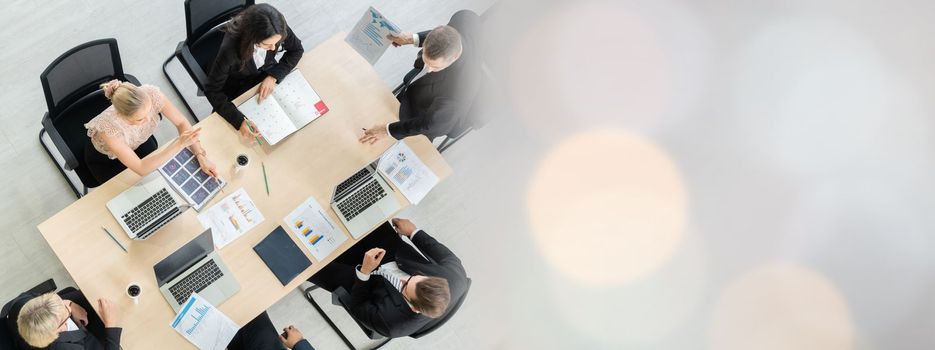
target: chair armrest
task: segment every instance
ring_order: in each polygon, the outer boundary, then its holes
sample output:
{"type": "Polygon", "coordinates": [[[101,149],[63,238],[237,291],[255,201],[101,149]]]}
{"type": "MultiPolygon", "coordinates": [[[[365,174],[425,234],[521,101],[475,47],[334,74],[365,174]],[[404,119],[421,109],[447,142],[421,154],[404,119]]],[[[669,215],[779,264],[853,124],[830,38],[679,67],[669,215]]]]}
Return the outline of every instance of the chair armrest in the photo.
{"type": "Polygon", "coordinates": [[[27,292],[37,294],[43,294],[53,292],[58,289],[53,279],[49,279],[32,288],[27,292]]]}
{"type": "Polygon", "coordinates": [[[79,164],[76,158],[68,146],[55,127],[47,111],[43,117],[42,122],[43,129],[45,130],[55,147],[59,152],[65,161],[64,168],[67,170],[74,170],[79,164]]]}
{"type": "Polygon", "coordinates": [[[198,63],[192,54],[189,47],[182,41],[177,48],[177,56],[180,62],[185,69],[194,80],[199,90],[204,91],[204,86],[208,79],[207,75],[198,63]]]}
{"type": "Polygon", "coordinates": [[[141,83],[135,76],[127,74],[124,74],[124,76],[125,80],[137,86],[141,86],[141,83]]]}
{"type": "Polygon", "coordinates": [[[340,306],[346,309],[349,309],[350,301],[351,297],[348,291],[342,287],[338,287],[332,294],[332,304],[340,306]]]}

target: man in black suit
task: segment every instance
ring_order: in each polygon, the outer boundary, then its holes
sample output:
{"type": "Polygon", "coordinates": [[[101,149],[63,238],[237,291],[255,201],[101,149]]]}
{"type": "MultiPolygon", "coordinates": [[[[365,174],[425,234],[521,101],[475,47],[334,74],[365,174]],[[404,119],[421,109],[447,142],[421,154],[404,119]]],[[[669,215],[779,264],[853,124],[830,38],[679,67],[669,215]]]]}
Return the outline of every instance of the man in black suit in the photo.
{"type": "Polygon", "coordinates": [[[466,115],[478,93],[481,74],[479,44],[476,37],[478,33],[480,18],[476,13],[464,10],[454,14],[448,24],[415,34],[403,33],[388,36],[395,46],[407,45],[411,44],[422,48],[414,64],[415,69],[421,70],[406,76],[403,80],[404,87],[397,97],[400,102],[399,121],[386,124],[380,124],[367,129],[359,142],[372,144],[388,135],[395,139],[422,134],[432,139],[444,135],[455,136],[470,122],[466,115]]]}
{"type": "Polygon", "coordinates": [[[457,301],[464,295],[467,285],[466,273],[459,258],[446,247],[415,226],[410,220],[396,218],[392,220],[395,230],[389,224],[384,224],[310,278],[310,282],[331,292],[340,287],[350,291],[349,311],[354,318],[373,331],[389,338],[408,336],[433,325],[448,312],[448,305],[457,301]],[[402,239],[404,235],[411,243],[402,239]]]}

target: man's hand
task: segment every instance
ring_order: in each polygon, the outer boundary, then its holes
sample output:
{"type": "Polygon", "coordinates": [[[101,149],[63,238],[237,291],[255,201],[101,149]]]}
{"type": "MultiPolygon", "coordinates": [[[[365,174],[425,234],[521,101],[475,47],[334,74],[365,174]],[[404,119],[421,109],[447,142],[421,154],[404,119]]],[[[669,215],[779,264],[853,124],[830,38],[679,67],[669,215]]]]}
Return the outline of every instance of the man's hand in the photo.
{"type": "Polygon", "coordinates": [[[119,312],[113,302],[106,298],[102,298],[98,300],[100,313],[100,316],[106,328],[110,328],[119,327],[120,320],[119,319],[119,312]]]}
{"type": "Polygon", "coordinates": [[[297,328],[291,325],[286,328],[282,331],[286,334],[286,337],[280,336],[281,341],[286,347],[290,349],[294,348],[297,343],[304,339],[303,335],[297,328]]]}
{"type": "Polygon", "coordinates": [[[369,144],[373,144],[382,138],[388,136],[386,125],[376,125],[371,128],[366,130],[361,138],[359,138],[359,142],[369,144]]]}
{"type": "Polygon", "coordinates": [[[392,33],[387,35],[387,39],[389,39],[394,47],[398,47],[400,46],[414,44],[413,37],[413,33],[403,32],[398,33],[392,33]]]}
{"type": "Polygon", "coordinates": [[[276,78],[271,76],[267,76],[261,83],[259,87],[258,95],[257,100],[258,104],[263,102],[263,100],[267,98],[273,91],[276,86],[276,78]]]}
{"type": "Polygon", "coordinates": [[[367,275],[371,274],[379,265],[385,253],[385,250],[381,248],[373,248],[365,253],[363,261],[361,265],[360,272],[367,275]]]}
{"type": "Polygon", "coordinates": [[[411,238],[416,231],[416,227],[410,220],[401,218],[393,218],[391,221],[397,233],[405,236],[411,238]]]}
{"type": "Polygon", "coordinates": [[[88,315],[86,310],[80,305],[70,301],[71,300],[66,300],[66,302],[69,306],[71,310],[71,318],[80,325],[84,327],[88,326],[88,315]]]}

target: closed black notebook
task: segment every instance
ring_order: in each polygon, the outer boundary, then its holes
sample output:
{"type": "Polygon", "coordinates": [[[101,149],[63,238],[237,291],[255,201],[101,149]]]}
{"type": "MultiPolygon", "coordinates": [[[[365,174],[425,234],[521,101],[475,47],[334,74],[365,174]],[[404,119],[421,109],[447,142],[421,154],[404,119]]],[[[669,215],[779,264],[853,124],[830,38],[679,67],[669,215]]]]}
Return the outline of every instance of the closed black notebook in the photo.
{"type": "Polygon", "coordinates": [[[300,273],[310,266],[311,262],[293,241],[282,227],[280,225],[258,244],[253,248],[256,252],[285,287],[291,281],[300,273]]]}

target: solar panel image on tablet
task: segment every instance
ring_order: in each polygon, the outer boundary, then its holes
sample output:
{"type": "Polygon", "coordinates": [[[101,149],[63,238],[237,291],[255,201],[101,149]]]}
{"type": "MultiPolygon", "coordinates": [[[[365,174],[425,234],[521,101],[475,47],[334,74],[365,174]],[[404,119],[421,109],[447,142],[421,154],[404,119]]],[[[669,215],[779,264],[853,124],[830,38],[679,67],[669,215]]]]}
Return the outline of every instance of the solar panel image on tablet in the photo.
{"type": "Polygon", "coordinates": [[[174,157],[160,167],[159,172],[166,178],[176,191],[185,198],[194,209],[199,210],[226,184],[223,179],[217,178],[213,178],[200,169],[200,165],[195,155],[189,149],[185,148],[174,157]]]}

